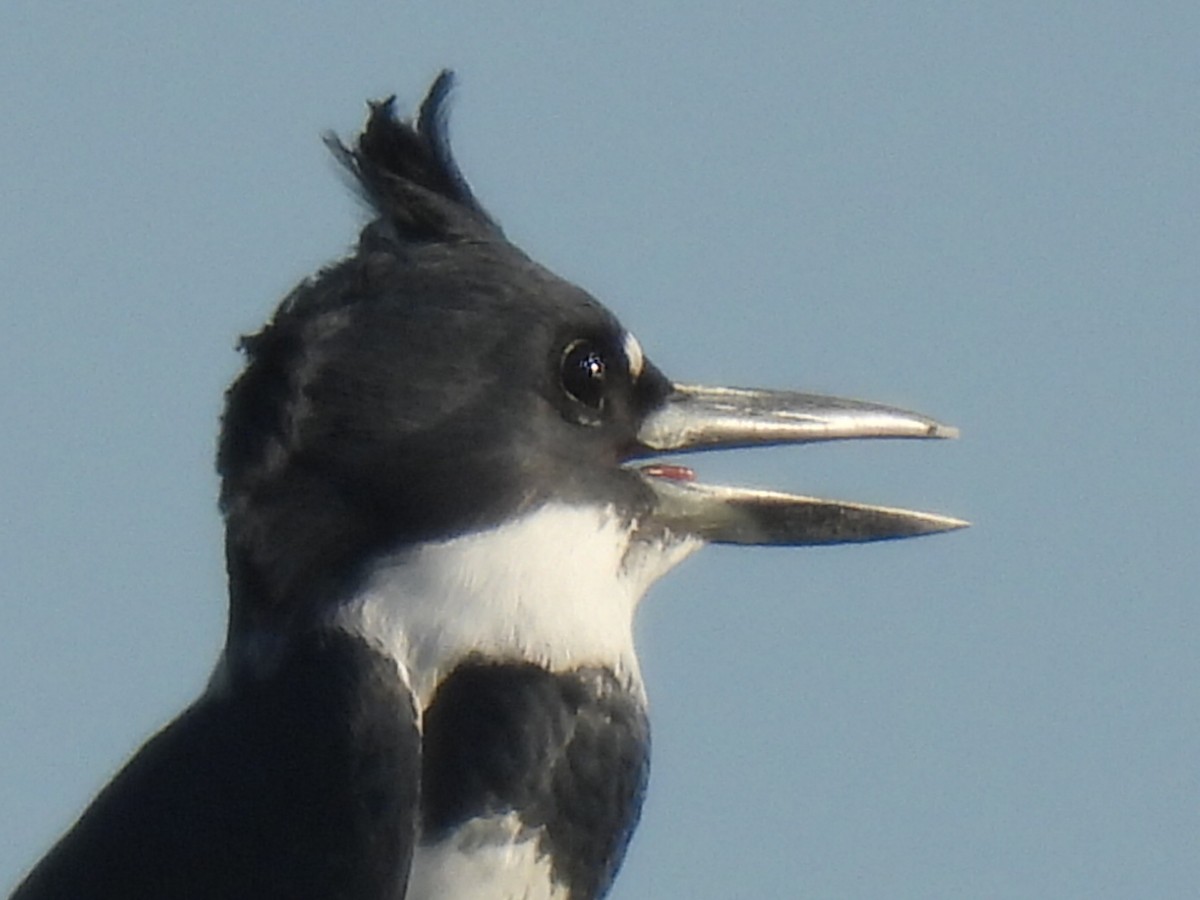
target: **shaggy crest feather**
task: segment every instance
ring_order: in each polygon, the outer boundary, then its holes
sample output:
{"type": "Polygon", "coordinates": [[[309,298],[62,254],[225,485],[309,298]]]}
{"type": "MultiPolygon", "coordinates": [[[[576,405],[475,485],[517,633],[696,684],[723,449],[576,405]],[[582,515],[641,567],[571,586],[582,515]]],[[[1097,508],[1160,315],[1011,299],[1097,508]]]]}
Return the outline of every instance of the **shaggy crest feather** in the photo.
{"type": "Polygon", "coordinates": [[[446,116],[447,100],[455,82],[451,70],[442,70],[433,83],[415,118],[402,120],[394,114],[395,96],[371,103],[369,119],[352,150],[333,135],[326,135],[327,145],[356,180],[364,196],[391,229],[393,238],[412,241],[450,241],[503,237],[500,228],[478,202],[452,156],[448,135],[446,116]]]}

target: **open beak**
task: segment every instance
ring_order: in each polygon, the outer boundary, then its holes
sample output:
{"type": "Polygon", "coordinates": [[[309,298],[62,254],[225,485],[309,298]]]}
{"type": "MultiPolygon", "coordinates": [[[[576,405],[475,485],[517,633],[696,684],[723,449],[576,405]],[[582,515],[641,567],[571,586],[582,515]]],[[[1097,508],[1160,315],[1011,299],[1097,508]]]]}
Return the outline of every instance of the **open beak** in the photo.
{"type": "MultiPolygon", "coordinates": [[[[664,404],[647,417],[637,435],[640,446],[652,454],[863,438],[954,438],[958,430],[916,413],[867,402],[795,392],[676,385],[664,404]]],[[[963,520],[933,514],[766,491],[696,483],[689,468],[663,464],[647,464],[637,469],[656,495],[655,522],[673,532],[690,534],[713,543],[799,546],[896,539],[953,530],[969,525],[963,520]]]]}

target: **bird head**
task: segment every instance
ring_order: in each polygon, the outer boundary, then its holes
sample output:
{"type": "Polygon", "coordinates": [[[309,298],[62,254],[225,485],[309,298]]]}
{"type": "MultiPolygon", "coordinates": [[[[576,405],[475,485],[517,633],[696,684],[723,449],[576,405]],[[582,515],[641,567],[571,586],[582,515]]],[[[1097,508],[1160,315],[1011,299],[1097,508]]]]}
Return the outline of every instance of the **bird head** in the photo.
{"type": "Polygon", "coordinates": [[[443,117],[452,76],[443,72],[412,121],[396,117],[391,99],[372,105],[367,126],[352,147],[328,139],[374,213],[353,254],[294,289],[262,331],[242,341],[248,364],[228,393],[218,457],[232,592],[231,629],[284,630],[350,591],[366,560],[397,547],[480,531],[554,501],[610,507],[640,540],[792,545],[892,538],[957,528],[961,521],[937,516],[767,492],[700,485],[687,467],[647,461],[650,457],[683,451],[861,437],[948,437],[954,431],[920,415],[877,405],[805,394],[677,385],[655,368],[634,336],[596,298],[532,261],[511,243],[474,196],[451,156],[443,117]]]}

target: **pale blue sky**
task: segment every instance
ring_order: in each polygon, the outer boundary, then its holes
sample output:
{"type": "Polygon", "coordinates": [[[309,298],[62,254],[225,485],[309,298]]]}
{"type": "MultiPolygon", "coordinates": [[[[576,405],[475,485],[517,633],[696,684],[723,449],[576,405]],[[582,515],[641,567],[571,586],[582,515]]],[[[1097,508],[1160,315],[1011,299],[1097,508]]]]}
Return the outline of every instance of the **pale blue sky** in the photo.
{"type": "Polygon", "coordinates": [[[681,380],[818,389],[911,406],[962,427],[955,444],[872,443],[727,454],[698,460],[701,477],[961,514],[977,523],[969,532],[911,543],[808,551],[711,549],[660,584],[644,606],[638,630],[656,732],[648,807],[613,898],[1191,897],[1200,883],[1200,671],[1196,536],[1200,338],[1200,6],[1177,4],[727,3],[548,4],[445,3],[65,4],[9,0],[0,9],[0,263],[5,291],[0,332],[0,571],[0,890],[16,882],[136,745],[199,692],[223,638],[224,581],[211,459],[222,390],[237,369],[234,336],[256,328],[291,284],[351,246],[361,216],[318,137],[323,128],[353,134],[369,99],[395,92],[409,106],[443,65],[461,73],[451,126],[463,169],[515,242],[614,307],[662,369],[681,380]]]}

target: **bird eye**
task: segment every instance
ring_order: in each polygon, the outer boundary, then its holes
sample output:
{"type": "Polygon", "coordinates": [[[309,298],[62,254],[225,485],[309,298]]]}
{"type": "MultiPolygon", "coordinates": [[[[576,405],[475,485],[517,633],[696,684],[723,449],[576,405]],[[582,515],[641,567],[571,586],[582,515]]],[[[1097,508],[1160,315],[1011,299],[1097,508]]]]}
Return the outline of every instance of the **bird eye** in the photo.
{"type": "Polygon", "coordinates": [[[570,344],[563,353],[560,374],[562,387],[570,397],[593,409],[598,410],[602,409],[606,384],[608,364],[604,355],[596,343],[582,339],[570,344]]]}

